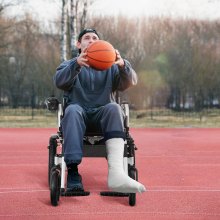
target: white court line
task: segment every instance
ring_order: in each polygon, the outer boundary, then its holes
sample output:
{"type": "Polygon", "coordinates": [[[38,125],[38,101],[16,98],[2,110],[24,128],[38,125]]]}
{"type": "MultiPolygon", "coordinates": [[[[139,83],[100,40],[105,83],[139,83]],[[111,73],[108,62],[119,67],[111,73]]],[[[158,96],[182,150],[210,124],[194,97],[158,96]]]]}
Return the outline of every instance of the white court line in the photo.
{"type": "Polygon", "coordinates": [[[27,151],[19,150],[21,151],[15,150],[16,151],[12,150],[7,150],[9,151],[6,150],[2,151],[1,149],[0,154],[3,153],[30,153],[28,152],[35,153],[44,153],[49,151],[44,151],[40,150],[36,151],[37,150],[33,151],[27,151]]]}
{"type": "Polygon", "coordinates": [[[216,189],[204,190],[206,189],[202,190],[201,188],[201,190],[197,189],[199,190],[193,189],[181,189],[183,190],[179,189],[181,190],[175,189],[157,189],[159,190],[155,189],[151,189],[146,191],[155,192],[220,192],[220,189],[216,189]]]}
{"type": "MultiPolygon", "coordinates": [[[[220,192],[220,189],[147,189],[147,192],[220,192]]],[[[20,193],[27,193],[44,192],[49,192],[49,189],[28,189],[30,190],[16,189],[17,190],[10,189],[8,190],[0,189],[0,194],[20,193]],[[5,190],[3,191],[1,193],[1,190],[5,190]]],[[[108,189],[89,189],[89,187],[86,189],[91,192],[89,193],[95,192],[108,191],[108,189]]]]}
{"type": "Polygon", "coordinates": [[[197,186],[152,186],[148,188],[150,192],[151,191],[199,191],[204,192],[202,191],[206,192],[207,190],[207,192],[212,191],[218,191],[216,192],[220,191],[220,188],[213,187],[197,186]]]}
{"type": "Polygon", "coordinates": [[[12,191],[14,190],[10,191],[12,190],[8,191],[4,191],[0,192],[0,194],[4,194],[17,193],[28,193],[43,192],[49,192],[49,188],[48,190],[16,190],[12,191]]]}
{"type": "Polygon", "coordinates": [[[195,158],[193,157],[198,158],[204,158],[208,157],[215,158],[219,158],[220,156],[220,155],[172,155],[174,156],[168,155],[139,155],[136,157],[141,158],[195,158]]]}
{"type": "Polygon", "coordinates": [[[8,166],[12,167],[27,166],[42,166],[49,165],[47,163],[37,164],[32,163],[34,164],[27,163],[29,164],[25,164],[21,163],[23,164],[0,164],[0,167],[10,167],[8,166]]]}
{"type": "Polygon", "coordinates": [[[201,164],[195,163],[191,163],[193,164],[183,164],[180,166],[206,166],[204,167],[211,166],[220,166],[220,163],[212,163],[214,164],[208,163],[201,164]]]}
{"type": "Polygon", "coordinates": [[[198,153],[199,152],[208,153],[212,152],[210,153],[217,153],[215,152],[220,153],[220,150],[194,150],[189,152],[196,153],[194,152],[198,153]]]}
{"type": "Polygon", "coordinates": [[[198,212],[140,212],[142,211],[134,212],[127,211],[125,212],[116,212],[118,211],[112,212],[111,211],[105,212],[94,212],[88,211],[90,212],[79,212],[59,213],[55,213],[43,214],[39,213],[29,214],[24,214],[4,215],[0,215],[0,217],[15,217],[34,216],[51,216],[76,215],[109,215],[122,215],[127,214],[129,217],[129,214],[134,214],[140,217],[140,215],[164,215],[162,216],[169,215],[175,216],[180,215],[184,216],[183,215],[204,216],[220,216],[220,213],[216,213],[198,212]]]}

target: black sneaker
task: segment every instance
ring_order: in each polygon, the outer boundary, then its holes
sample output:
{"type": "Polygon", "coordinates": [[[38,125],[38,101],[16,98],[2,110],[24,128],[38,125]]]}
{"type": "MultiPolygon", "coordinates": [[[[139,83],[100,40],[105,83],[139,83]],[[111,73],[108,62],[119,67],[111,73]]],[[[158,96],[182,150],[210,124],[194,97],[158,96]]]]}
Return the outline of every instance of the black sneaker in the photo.
{"type": "Polygon", "coordinates": [[[83,185],[82,183],[82,179],[81,175],[77,172],[68,172],[67,179],[67,187],[66,191],[68,192],[72,191],[76,191],[80,192],[84,191],[83,185]]]}

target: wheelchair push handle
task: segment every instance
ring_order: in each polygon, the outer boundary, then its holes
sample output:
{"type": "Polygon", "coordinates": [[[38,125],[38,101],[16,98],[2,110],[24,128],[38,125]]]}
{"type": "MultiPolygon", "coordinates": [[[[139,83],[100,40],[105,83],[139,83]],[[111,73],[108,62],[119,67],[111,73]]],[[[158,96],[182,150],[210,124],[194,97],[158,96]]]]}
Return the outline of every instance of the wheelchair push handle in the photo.
{"type": "Polygon", "coordinates": [[[59,102],[57,98],[55,97],[49,97],[45,100],[45,104],[48,110],[51,111],[57,111],[58,110],[59,102]]]}

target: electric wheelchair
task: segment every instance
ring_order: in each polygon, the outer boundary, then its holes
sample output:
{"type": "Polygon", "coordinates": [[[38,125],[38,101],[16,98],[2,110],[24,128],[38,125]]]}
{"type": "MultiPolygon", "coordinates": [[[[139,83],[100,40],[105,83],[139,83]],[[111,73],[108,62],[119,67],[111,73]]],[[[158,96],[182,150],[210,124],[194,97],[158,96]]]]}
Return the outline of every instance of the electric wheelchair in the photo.
{"type": "MultiPolygon", "coordinates": [[[[78,192],[66,192],[65,188],[66,186],[66,165],[64,161],[64,156],[62,150],[63,138],[62,133],[62,129],[60,123],[64,115],[67,104],[66,98],[64,97],[61,103],[56,97],[50,97],[45,100],[46,107],[50,111],[57,111],[58,130],[56,134],[50,136],[48,148],[49,149],[48,170],[48,182],[50,190],[50,198],[52,206],[57,206],[59,202],[60,196],[87,196],[91,193],[87,191],[78,192]]],[[[124,124],[126,137],[124,147],[124,169],[127,174],[133,179],[138,181],[138,172],[135,166],[135,151],[137,148],[134,143],[133,139],[129,133],[129,107],[128,103],[119,103],[119,97],[117,97],[117,101],[120,105],[124,113],[124,124]]],[[[84,136],[83,145],[83,157],[102,157],[107,158],[105,144],[104,139],[101,133],[95,131],[91,132],[86,132],[84,136]]],[[[129,197],[129,205],[133,207],[136,203],[136,193],[124,193],[108,191],[103,192],[99,192],[101,196],[129,197]]]]}

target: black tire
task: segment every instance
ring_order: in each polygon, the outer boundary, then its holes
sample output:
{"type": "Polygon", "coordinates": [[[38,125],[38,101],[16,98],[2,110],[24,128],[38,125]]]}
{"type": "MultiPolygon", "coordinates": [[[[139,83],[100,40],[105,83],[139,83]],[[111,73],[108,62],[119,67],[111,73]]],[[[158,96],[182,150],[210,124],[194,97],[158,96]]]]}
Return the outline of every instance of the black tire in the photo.
{"type": "MultiPolygon", "coordinates": [[[[130,193],[129,196],[129,205],[131,206],[135,206],[136,202],[136,193],[130,193]]],[[[137,180],[137,174],[136,169],[132,168],[129,170],[129,175],[132,179],[137,180]]]]}
{"type": "Polygon", "coordinates": [[[55,163],[54,165],[54,159],[56,154],[57,142],[57,136],[53,135],[55,136],[51,136],[48,148],[49,149],[48,160],[48,185],[50,186],[51,170],[53,166],[54,168],[55,163]]]}
{"type": "Polygon", "coordinates": [[[57,206],[58,204],[59,199],[60,195],[60,179],[61,181],[60,175],[60,171],[58,169],[54,170],[51,174],[50,187],[50,195],[51,203],[53,206],[57,206]]]}
{"type": "Polygon", "coordinates": [[[50,175],[49,180],[50,182],[49,187],[51,187],[51,177],[54,171],[56,171],[57,167],[54,165],[50,170],[50,174],[47,175],[50,175]]]}

